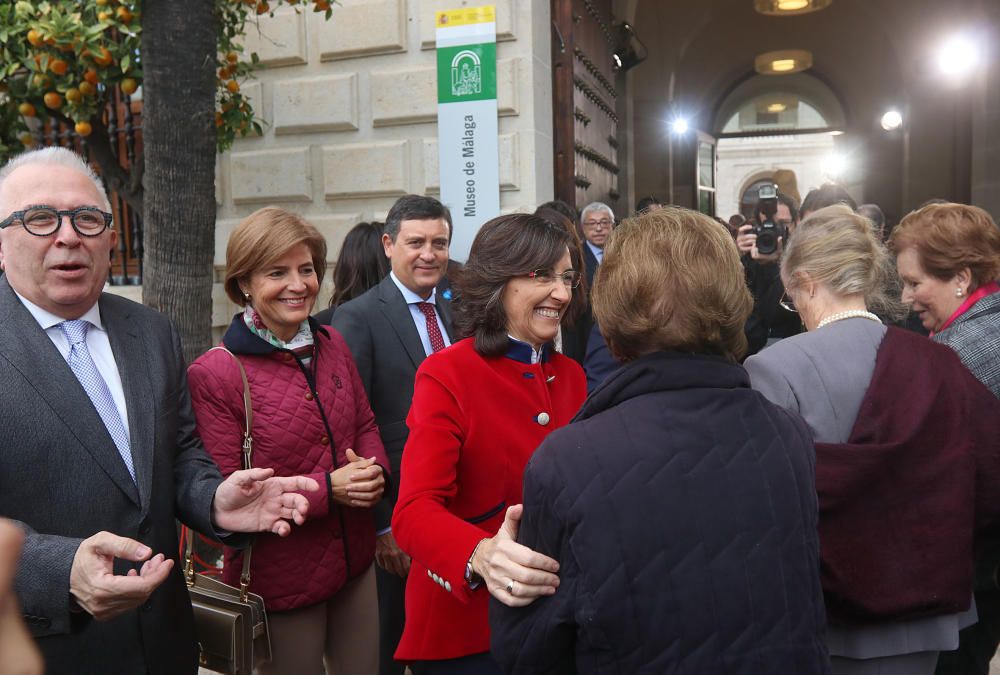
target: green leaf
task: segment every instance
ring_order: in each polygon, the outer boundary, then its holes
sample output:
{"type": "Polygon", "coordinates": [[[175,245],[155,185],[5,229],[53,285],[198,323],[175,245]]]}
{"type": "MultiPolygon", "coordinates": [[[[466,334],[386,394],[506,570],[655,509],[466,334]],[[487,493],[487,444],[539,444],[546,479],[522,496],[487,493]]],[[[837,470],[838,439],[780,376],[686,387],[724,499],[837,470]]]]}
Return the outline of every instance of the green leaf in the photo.
{"type": "Polygon", "coordinates": [[[131,54],[126,54],[121,60],[121,69],[123,74],[128,72],[129,68],[131,64],[131,54]]]}

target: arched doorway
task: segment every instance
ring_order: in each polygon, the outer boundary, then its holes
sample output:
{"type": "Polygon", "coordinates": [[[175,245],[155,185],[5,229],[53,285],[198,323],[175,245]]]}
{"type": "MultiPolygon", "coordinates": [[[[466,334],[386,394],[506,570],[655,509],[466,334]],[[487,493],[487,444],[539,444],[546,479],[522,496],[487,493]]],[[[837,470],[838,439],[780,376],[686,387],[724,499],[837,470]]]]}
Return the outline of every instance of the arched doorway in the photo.
{"type": "Polygon", "coordinates": [[[808,72],[779,77],[758,75],[747,78],[734,87],[718,106],[714,121],[715,132],[718,137],[718,157],[717,214],[724,219],[737,212],[747,217],[756,202],[756,187],[771,180],[775,171],[791,172],[795,179],[783,190],[798,200],[811,189],[831,180],[843,180],[849,177],[837,163],[837,139],[847,126],[847,115],[839,99],[826,83],[808,72]]]}

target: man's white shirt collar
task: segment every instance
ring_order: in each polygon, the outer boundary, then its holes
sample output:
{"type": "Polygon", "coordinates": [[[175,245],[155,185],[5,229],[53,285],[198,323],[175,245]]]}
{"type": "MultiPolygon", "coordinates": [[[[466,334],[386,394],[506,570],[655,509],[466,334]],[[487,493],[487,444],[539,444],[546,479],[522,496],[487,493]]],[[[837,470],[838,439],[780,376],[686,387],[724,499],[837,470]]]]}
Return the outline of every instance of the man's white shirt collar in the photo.
{"type": "MultiPolygon", "coordinates": [[[[30,301],[15,290],[15,293],[22,303],[31,314],[43,330],[47,330],[52,327],[59,325],[66,320],[38,306],[30,301]]],[[[104,330],[100,314],[99,303],[95,303],[87,312],[82,315],[79,319],[87,321],[100,330],[104,330]]]]}
{"type": "Polygon", "coordinates": [[[405,286],[391,270],[389,275],[391,279],[403,295],[404,299],[408,305],[412,304],[425,302],[436,305],[436,288],[432,289],[430,297],[426,300],[405,286]]]}

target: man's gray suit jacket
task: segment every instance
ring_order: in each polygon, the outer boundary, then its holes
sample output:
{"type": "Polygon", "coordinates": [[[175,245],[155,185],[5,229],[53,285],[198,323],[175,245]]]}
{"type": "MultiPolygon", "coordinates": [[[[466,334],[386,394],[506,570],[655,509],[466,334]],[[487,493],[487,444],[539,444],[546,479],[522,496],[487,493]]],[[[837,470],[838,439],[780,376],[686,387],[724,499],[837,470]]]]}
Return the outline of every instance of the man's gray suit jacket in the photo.
{"type": "MultiPolygon", "coordinates": [[[[377,285],[359,297],[336,308],[331,324],[344,338],[352,353],[377,422],[383,444],[391,464],[392,478],[386,495],[375,508],[376,525],[379,530],[389,527],[393,508],[397,500],[402,452],[408,436],[408,428],[405,422],[412,402],[415,374],[425,357],[424,349],[409,309],[401,293],[391,278],[387,276],[377,285]]],[[[453,335],[449,302],[437,295],[436,307],[450,339],[453,335]]]]}
{"type": "MultiPolygon", "coordinates": [[[[190,602],[180,569],[175,517],[199,531],[212,534],[211,506],[222,475],[197,440],[179,339],[172,323],[154,310],[113,295],[103,294],[98,303],[124,387],[136,479],[134,483],[101,419],[69,365],[11,289],[5,277],[0,279],[0,515],[20,522],[28,534],[14,584],[26,620],[41,649],[48,673],[194,673],[197,669],[197,653],[190,602]],[[141,607],[107,622],[93,621],[87,613],[71,610],[68,576],[80,541],[102,530],[137,540],[176,561],[171,575],[141,607]]],[[[131,565],[116,560],[115,573],[124,574],[131,565]]]]}

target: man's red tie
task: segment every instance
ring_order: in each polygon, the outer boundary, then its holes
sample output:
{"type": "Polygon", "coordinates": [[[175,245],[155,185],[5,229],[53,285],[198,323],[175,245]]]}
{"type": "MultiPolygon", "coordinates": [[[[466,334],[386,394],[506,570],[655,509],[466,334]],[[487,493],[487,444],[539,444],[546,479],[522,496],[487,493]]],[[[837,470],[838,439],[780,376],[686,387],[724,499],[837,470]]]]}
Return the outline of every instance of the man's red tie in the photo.
{"type": "Polygon", "coordinates": [[[426,320],[427,331],[432,349],[435,353],[445,348],[445,343],[439,327],[435,310],[434,304],[425,302],[417,303],[419,308],[424,315],[426,320]]]}

